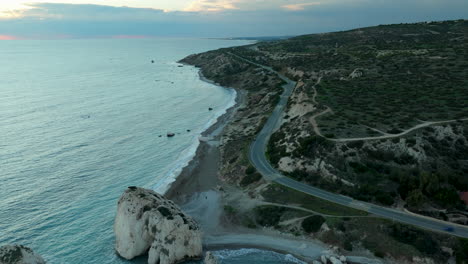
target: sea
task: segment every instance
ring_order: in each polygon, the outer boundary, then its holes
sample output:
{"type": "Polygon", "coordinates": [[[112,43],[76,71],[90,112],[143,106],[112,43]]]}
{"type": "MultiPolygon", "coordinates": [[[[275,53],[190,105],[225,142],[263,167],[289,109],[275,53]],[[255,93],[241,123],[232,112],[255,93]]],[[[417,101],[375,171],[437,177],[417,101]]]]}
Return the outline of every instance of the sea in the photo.
{"type": "MultiPolygon", "coordinates": [[[[135,185],[163,192],[194,156],[200,134],[216,121],[228,108],[234,105],[236,94],[234,90],[217,86],[200,80],[198,68],[177,63],[181,59],[191,54],[231,46],[244,45],[250,42],[237,40],[165,38],[141,39],[12,40],[0,42],[0,244],[22,244],[31,248],[51,263],[79,264],[86,263],[145,263],[145,257],[130,262],[119,258],[114,251],[113,223],[118,199],[127,186],[135,185]],[[168,138],[166,133],[175,133],[174,137],[168,138]]],[[[256,249],[226,249],[214,252],[222,263],[301,263],[292,256],[256,249]]]]}

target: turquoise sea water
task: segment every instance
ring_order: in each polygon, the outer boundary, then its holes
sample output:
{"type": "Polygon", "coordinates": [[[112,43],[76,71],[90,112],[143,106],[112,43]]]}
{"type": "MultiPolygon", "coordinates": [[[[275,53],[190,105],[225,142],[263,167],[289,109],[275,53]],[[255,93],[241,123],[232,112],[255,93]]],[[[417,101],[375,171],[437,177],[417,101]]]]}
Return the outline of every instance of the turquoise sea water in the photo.
{"type": "MultiPolygon", "coordinates": [[[[223,47],[246,44],[242,41],[187,39],[160,39],[120,40],[103,39],[93,40],[0,41],[0,172],[0,245],[17,243],[29,246],[51,263],[125,263],[114,252],[113,222],[118,198],[127,186],[136,185],[162,192],[194,154],[200,133],[205,129],[234,102],[235,95],[233,91],[200,81],[197,69],[175,63],[187,55],[223,47]],[[166,132],[176,133],[175,138],[166,138],[166,132]],[[208,107],[213,107],[215,111],[208,111],[208,107]]],[[[229,250],[217,252],[223,263],[294,263],[290,256],[255,250],[229,250]]]]}

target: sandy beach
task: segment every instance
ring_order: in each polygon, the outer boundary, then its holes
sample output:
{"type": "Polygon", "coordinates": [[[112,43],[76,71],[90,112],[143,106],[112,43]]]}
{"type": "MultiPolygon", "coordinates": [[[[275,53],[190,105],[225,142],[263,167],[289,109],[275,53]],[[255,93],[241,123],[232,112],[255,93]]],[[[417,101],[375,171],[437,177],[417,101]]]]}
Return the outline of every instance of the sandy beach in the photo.
{"type": "MultiPolygon", "coordinates": [[[[201,134],[200,139],[200,144],[197,149],[196,154],[186,167],[184,167],[180,174],[167,190],[165,194],[166,197],[175,201],[181,203],[184,198],[195,193],[215,189],[219,183],[218,174],[218,170],[220,161],[219,140],[222,135],[223,130],[237,110],[244,102],[245,98],[245,92],[236,90],[236,102],[234,106],[226,110],[226,113],[219,117],[216,122],[201,134]]],[[[200,73],[200,80],[216,85],[217,84],[207,79],[200,73]]],[[[220,86],[222,89],[226,89],[220,86]]]]}

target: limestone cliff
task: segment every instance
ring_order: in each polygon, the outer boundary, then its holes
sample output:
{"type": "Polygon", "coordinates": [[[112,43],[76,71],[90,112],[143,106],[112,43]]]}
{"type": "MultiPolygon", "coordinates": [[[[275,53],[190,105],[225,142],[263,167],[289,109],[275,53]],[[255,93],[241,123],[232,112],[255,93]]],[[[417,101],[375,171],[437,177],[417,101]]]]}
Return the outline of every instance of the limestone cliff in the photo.
{"type": "Polygon", "coordinates": [[[202,254],[202,234],[196,222],[190,217],[182,212],[180,208],[171,201],[158,194],[153,191],[136,187],[129,187],[120,198],[118,203],[117,214],[115,219],[114,230],[116,238],[116,243],[115,247],[118,254],[125,259],[131,259],[137,256],[148,253],[148,263],[153,264],[170,264],[193,258],[199,258],[202,254]]]}
{"type": "Polygon", "coordinates": [[[20,245],[6,245],[1,247],[0,248],[0,264],[44,264],[46,263],[41,256],[34,253],[30,248],[20,245]]]}

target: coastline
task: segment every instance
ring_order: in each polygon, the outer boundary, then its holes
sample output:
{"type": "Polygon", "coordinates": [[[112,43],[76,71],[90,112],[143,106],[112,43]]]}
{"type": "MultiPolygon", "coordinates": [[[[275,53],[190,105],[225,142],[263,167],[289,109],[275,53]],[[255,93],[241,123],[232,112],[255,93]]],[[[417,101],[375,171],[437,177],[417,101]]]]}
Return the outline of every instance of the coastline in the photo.
{"type": "Polygon", "coordinates": [[[246,101],[246,92],[232,88],[226,88],[204,77],[200,69],[199,74],[200,80],[210,83],[224,89],[233,89],[237,92],[234,106],[227,108],[225,113],[217,118],[216,122],[201,133],[201,140],[194,156],[170,185],[164,194],[165,197],[172,200],[183,207],[190,202],[197,204],[197,208],[191,208],[196,212],[191,216],[200,221],[200,215],[204,215],[207,220],[201,220],[201,225],[207,227],[203,243],[205,250],[238,249],[257,249],[275,252],[286,255],[290,255],[307,263],[319,258],[321,254],[328,251],[325,245],[315,240],[308,241],[285,236],[269,232],[252,232],[252,230],[244,230],[240,227],[227,227],[212,219],[219,218],[222,211],[219,201],[221,194],[218,190],[220,182],[218,175],[218,171],[220,164],[220,155],[219,142],[225,126],[229,123],[236,112],[246,101]]]}
{"type": "MultiPolygon", "coordinates": [[[[247,92],[233,88],[226,88],[204,77],[200,68],[199,73],[199,79],[224,89],[233,89],[236,93],[235,104],[225,109],[225,113],[218,117],[214,123],[201,133],[200,141],[195,154],[192,158],[166,190],[164,196],[180,205],[184,211],[196,219],[203,228],[205,234],[203,245],[205,250],[238,249],[257,249],[275,252],[286,255],[290,255],[308,264],[324,255],[339,255],[322,242],[314,239],[296,238],[269,230],[256,231],[238,226],[225,225],[222,218],[223,210],[221,201],[225,191],[221,186],[218,173],[221,163],[220,142],[225,126],[230,123],[239,108],[245,104],[247,92]]],[[[358,263],[381,264],[379,260],[356,256],[348,256],[350,263],[358,263]]]]}
{"type": "MultiPolygon", "coordinates": [[[[204,77],[199,69],[199,76],[200,80],[217,86],[222,89],[233,89],[235,93],[234,105],[225,109],[225,113],[218,117],[215,122],[200,134],[199,143],[194,156],[175,178],[170,184],[164,193],[164,196],[179,203],[183,201],[186,197],[198,192],[201,192],[216,188],[219,182],[218,175],[218,171],[220,159],[219,144],[219,140],[224,128],[228,123],[233,115],[237,110],[245,101],[245,92],[232,88],[224,87],[204,77]]],[[[194,67],[192,65],[187,66],[194,67]]]]}

